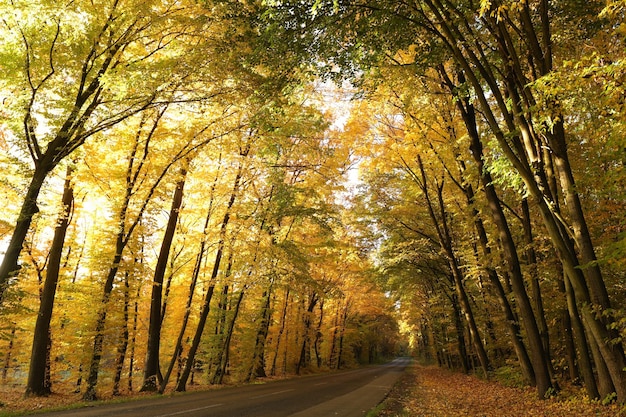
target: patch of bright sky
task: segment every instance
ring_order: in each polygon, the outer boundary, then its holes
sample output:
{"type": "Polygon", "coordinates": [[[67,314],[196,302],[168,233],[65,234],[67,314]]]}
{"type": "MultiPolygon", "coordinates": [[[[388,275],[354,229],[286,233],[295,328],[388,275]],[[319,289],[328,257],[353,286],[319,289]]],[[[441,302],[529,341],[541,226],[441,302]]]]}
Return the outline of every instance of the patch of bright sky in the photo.
{"type": "MultiPolygon", "coordinates": [[[[335,82],[327,80],[325,81],[320,80],[314,86],[316,91],[321,94],[322,100],[316,104],[321,111],[331,114],[333,119],[329,129],[342,132],[344,130],[351,113],[355,96],[355,88],[347,81],[343,81],[341,85],[337,85],[335,82]]],[[[352,193],[354,189],[359,183],[359,164],[357,158],[353,157],[346,172],[345,187],[346,191],[341,193],[337,196],[337,202],[344,205],[348,204],[348,196],[352,193]]]]}

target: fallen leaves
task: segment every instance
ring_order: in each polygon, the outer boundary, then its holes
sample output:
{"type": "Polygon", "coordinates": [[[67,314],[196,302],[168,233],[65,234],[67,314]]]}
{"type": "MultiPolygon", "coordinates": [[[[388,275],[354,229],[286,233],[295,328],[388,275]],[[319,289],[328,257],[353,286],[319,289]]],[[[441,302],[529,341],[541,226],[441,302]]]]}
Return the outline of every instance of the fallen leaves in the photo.
{"type": "Polygon", "coordinates": [[[483,380],[473,376],[456,373],[437,367],[426,367],[415,365],[409,369],[394,388],[376,417],[573,417],[577,416],[584,417],[594,416],[599,417],[609,417],[626,416],[626,412],[617,405],[605,406],[585,400],[582,395],[569,398],[561,396],[543,401],[536,398],[536,391],[531,388],[513,388],[503,386],[495,382],[483,380]]]}

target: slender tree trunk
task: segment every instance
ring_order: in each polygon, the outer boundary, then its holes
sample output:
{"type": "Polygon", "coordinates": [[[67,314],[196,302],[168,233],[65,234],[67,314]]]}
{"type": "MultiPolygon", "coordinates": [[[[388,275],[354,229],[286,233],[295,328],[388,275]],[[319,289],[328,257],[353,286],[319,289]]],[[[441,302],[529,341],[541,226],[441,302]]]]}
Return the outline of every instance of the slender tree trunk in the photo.
{"type": "MultiPolygon", "coordinates": [[[[525,381],[530,385],[536,385],[535,374],[528,352],[522,338],[519,320],[514,312],[504,287],[495,269],[490,266],[484,266],[488,278],[494,290],[502,311],[505,317],[505,322],[508,328],[514,350],[518,359],[521,370],[525,381]]],[[[475,207],[475,196],[473,188],[469,185],[461,187],[466,197],[468,207],[471,211],[480,246],[485,259],[489,259],[492,255],[492,252],[487,234],[481,215],[475,207]]],[[[460,156],[458,157],[462,179],[462,184],[465,184],[466,169],[465,165],[460,156]]],[[[509,294],[512,291],[510,287],[510,279],[506,279],[507,286],[509,294]]],[[[463,114],[465,113],[465,109],[461,103],[457,103],[463,114]]]]}
{"type": "Polygon", "coordinates": [[[150,320],[149,325],[146,359],[144,365],[144,377],[143,384],[140,391],[157,391],[158,387],[158,376],[160,375],[159,362],[162,319],[161,315],[163,283],[172,244],[178,222],[179,212],[182,205],[184,184],[187,172],[186,167],[183,167],[180,174],[180,178],[177,182],[174,194],[167,224],[156,265],[153,280],[151,295],[150,320]]]}
{"type": "Polygon", "coordinates": [[[224,281],[221,296],[218,304],[218,308],[215,326],[215,340],[212,347],[211,357],[209,361],[209,374],[212,374],[210,378],[211,384],[216,384],[216,380],[221,380],[220,371],[221,373],[221,365],[224,355],[224,347],[227,316],[230,307],[229,294],[229,280],[231,276],[233,263],[234,251],[230,249],[229,253],[226,270],[224,274],[224,281]]]}
{"type": "Polygon", "coordinates": [[[331,339],[331,343],[329,356],[328,365],[330,369],[335,369],[336,356],[336,349],[338,340],[339,326],[339,319],[341,308],[339,303],[337,306],[333,323],[333,330],[331,339]]]}
{"type": "Polygon", "coordinates": [[[455,285],[455,290],[471,336],[472,342],[478,356],[485,377],[488,377],[488,373],[490,369],[490,363],[479,332],[463,283],[463,278],[461,270],[458,264],[456,255],[452,246],[452,239],[447,221],[447,216],[443,199],[443,184],[437,184],[437,197],[438,207],[441,219],[438,219],[435,213],[430,195],[425,171],[420,156],[418,155],[418,162],[421,175],[421,179],[415,178],[421,187],[431,220],[437,232],[441,249],[445,252],[454,281],[455,285]]]}
{"type": "Polygon", "coordinates": [[[284,302],[282,311],[281,315],[280,326],[278,333],[276,337],[276,344],[274,348],[275,354],[272,363],[270,374],[272,376],[276,376],[276,365],[280,350],[280,345],[286,326],[286,321],[289,302],[290,289],[288,286],[285,291],[284,302]]]}
{"type": "Polygon", "coordinates": [[[133,385],[134,371],[136,340],[138,327],[139,309],[139,301],[141,290],[141,286],[138,286],[137,290],[134,304],[133,319],[132,338],[130,342],[131,349],[129,357],[128,384],[127,383],[129,393],[132,393],[134,389],[133,385]]]}
{"type": "MultiPolygon", "coordinates": [[[[528,294],[527,294],[515,243],[495,188],[491,176],[484,166],[482,145],[478,131],[475,111],[473,105],[467,98],[457,100],[457,105],[460,110],[471,141],[470,150],[477,165],[477,169],[480,177],[493,219],[498,231],[498,235],[510,276],[512,287],[527,335],[537,390],[538,396],[542,398],[548,393],[553,391],[554,387],[551,380],[548,362],[548,356],[544,348],[544,341],[541,336],[528,294]]],[[[464,83],[466,78],[463,73],[459,73],[459,82],[464,83]]],[[[454,86],[444,73],[449,89],[454,86]]]]}
{"type": "Polygon", "coordinates": [[[74,200],[71,179],[73,169],[68,166],[66,176],[62,200],[62,210],[56,226],[50,251],[45,281],[43,287],[40,306],[34,330],[30,364],[26,391],[26,395],[32,395],[36,396],[47,395],[51,394],[51,387],[46,382],[46,372],[49,368],[49,360],[51,343],[50,332],[50,326],[53,310],[62,257],[62,252],[69,223],[74,200]]]}
{"type": "Polygon", "coordinates": [[[214,376],[212,383],[215,384],[221,384],[226,373],[226,369],[228,365],[230,354],[230,346],[234,330],[234,328],[240,309],[242,301],[244,297],[244,291],[242,290],[237,298],[233,311],[232,317],[228,324],[225,334],[225,338],[222,351],[223,353],[220,358],[219,371],[214,376]]]}
{"type": "MultiPolygon", "coordinates": [[[[181,326],[174,348],[174,351],[167,369],[159,388],[159,393],[163,393],[168,383],[174,368],[178,363],[180,366],[183,340],[191,312],[193,298],[202,266],[204,257],[209,223],[213,212],[214,194],[218,178],[217,175],[213,182],[210,193],[209,202],[209,208],[205,220],[202,237],[196,258],[192,274],[192,278],[189,287],[189,293],[181,326]]],[[[180,376],[178,376],[176,381],[180,381],[180,376]]]]}
{"type": "Polygon", "coordinates": [[[322,326],[324,318],[324,301],[323,298],[320,302],[320,315],[315,333],[315,339],[313,345],[316,358],[317,369],[321,368],[322,364],[322,359],[320,350],[323,336],[322,331],[322,326]]]}
{"type": "Polygon", "coordinates": [[[87,380],[87,387],[82,399],[86,401],[93,401],[97,400],[96,385],[97,387],[99,370],[103,351],[104,333],[110,296],[112,292],[115,277],[119,268],[119,265],[122,259],[121,249],[121,245],[123,241],[119,235],[118,237],[116,254],[114,258],[113,266],[109,271],[104,287],[103,293],[98,310],[97,322],[96,323],[92,354],[87,380]]]}
{"type": "Polygon", "coordinates": [[[7,380],[8,372],[11,366],[11,361],[13,352],[14,342],[16,330],[16,325],[17,324],[13,323],[11,329],[11,334],[9,339],[9,343],[6,351],[3,365],[2,374],[2,380],[4,384],[7,380]]]}
{"type": "Polygon", "coordinates": [[[118,341],[117,354],[115,364],[115,372],[113,388],[113,395],[116,396],[120,395],[119,389],[129,342],[129,328],[128,324],[129,320],[130,294],[130,281],[129,279],[130,273],[126,270],[124,282],[124,296],[123,319],[122,330],[118,341]]]}
{"type": "Polygon", "coordinates": [[[530,268],[531,286],[537,319],[538,326],[540,335],[543,342],[544,350],[547,356],[548,361],[550,361],[550,350],[549,335],[545,315],[539,280],[539,272],[537,268],[537,259],[533,245],[534,243],[529,207],[527,199],[523,197],[522,202],[522,222],[524,230],[526,248],[525,253],[525,259],[530,268]]]}
{"type": "MultiPolygon", "coordinates": [[[[196,352],[199,346],[206,322],[210,309],[210,303],[215,287],[215,283],[220,267],[226,241],[226,234],[231,215],[231,211],[238,194],[243,173],[244,162],[241,161],[235,178],[233,187],[220,228],[220,236],[217,247],[216,254],[210,279],[210,284],[204,300],[195,334],[187,358],[186,363],[176,387],[176,391],[185,391],[187,382],[193,366],[196,352]]],[[[241,151],[241,156],[246,158],[249,152],[251,143],[250,137],[245,149],[241,151]]]]}
{"type": "Polygon", "coordinates": [[[458,298],[456,294],[452,294],[450,298],[452,306],[454,321],[455,326],[457,335],[457,344],[459,355],[459,357],[463,373],[467,374],[470,370],[470,366],[468,360],[468,356],[465,339],[465,331],[461,315],[461,309],[458,302],[458,298]]]}
{"type": "Polygon", "coordinates": [[[335,369],[339,370],[342,366],[342,362],[344,342],[344,338],[347,322],[350,304],[347,301],[343,311],[342,319],[341,319],[339,336],[338,349],[336,367],[335,369]]]}
{"type": "Polygon", "coordinates": [[[564,290],[567,302],[567,309],[572,326],[574,338],[578,351],[579,364],[586,390],[591,399],[599,398],[599,394],[593,370],[587,337],[586,337],[583,323],[582,323],[573,291],[567,275],[564,275],[564,290]]]}

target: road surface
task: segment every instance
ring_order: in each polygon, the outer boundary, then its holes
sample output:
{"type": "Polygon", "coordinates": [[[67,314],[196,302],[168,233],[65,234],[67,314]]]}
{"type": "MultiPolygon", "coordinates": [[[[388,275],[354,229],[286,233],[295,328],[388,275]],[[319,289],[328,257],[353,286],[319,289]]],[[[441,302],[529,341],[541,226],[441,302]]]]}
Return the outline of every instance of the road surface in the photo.
{"type": "Polygon", "coordinates": [[[227,387],[210,391],[179,394],[172,396],[155,397],[118,404],[107,404],[73,410],[42,414],[46,416],[81,417],[274,417],[356,417],[363,416],[383,400],[392,386],[410,362],[409,358],[398,358],[390,363],[353,370],[236,387],[227,387]]]}

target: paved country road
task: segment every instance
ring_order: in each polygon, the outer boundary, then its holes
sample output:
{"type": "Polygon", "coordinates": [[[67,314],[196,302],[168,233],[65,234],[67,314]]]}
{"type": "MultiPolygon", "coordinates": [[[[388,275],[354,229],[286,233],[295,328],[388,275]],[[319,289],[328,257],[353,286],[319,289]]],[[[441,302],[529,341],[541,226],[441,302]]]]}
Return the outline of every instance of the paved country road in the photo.
{"type": "Polygon", "coordinates": [[[372,366],[360,369],[319,375],[300,377],[286,380],[206,391],[151,398],[117,404],[108,404],[68,411],[45,413],[44,416],[91,417],[279,417],[357,417],[366,415],[368,411],[382,401],[392,386],[410,362],[409,358],[399,358],[384,365],[372,366]]]}

